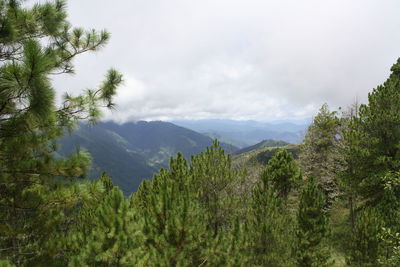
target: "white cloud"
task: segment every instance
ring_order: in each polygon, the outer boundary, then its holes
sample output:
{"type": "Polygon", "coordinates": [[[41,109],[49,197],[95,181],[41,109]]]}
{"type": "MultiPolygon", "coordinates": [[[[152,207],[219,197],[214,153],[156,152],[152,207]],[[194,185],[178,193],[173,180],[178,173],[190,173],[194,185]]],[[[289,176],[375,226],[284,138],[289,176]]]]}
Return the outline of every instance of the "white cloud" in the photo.
{"type": "Polygon", "coordinates": [[[115,67],[124,73],[126,83],[119,91],[116,99],[118,109],[106,117],[119,121],[146,119],[221,118],[266,120],[302,118],[312,116],[324,102],[336,107],[349,105],[356,97],[365,101],[368,92],[387,78],[390,67],[399,56],[400,38],[398,31],[400,1],[338,0],[319,1],[272,0],[171,0],[167,1],[155,0],[114,1],[98,0],[71,0],[68,5],[72,24],[92,28],[107,28],[112,34],[111,42],[105,49],[93,55],[86,55],[76,61],[78,76],[57,80],[56,84],[60,91],[96,86],[108,67],[115,67]]]}

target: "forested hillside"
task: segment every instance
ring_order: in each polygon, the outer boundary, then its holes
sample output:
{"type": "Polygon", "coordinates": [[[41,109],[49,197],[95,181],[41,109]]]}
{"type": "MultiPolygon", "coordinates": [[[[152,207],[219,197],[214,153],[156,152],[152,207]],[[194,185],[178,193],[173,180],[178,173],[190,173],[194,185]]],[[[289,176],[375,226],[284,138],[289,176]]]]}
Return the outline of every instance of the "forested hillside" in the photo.
{"type": "MultiPolygon", "coordinates": [[[[59,140],[60,148],[57,152],[61,156],[66,157],[78,149],[86,151],[92,156],[92,166],[88,173],[89,178],[93,180],[100,176],[104,171],[112,177],[112,181],[116,185],[127,195],[136,191],[142,180],[151,178],[159,169],[168,167],[170,158],[180,152],[188,161],[192,155],[200,154],[206,147],[211,145],[213,140],[208,137],[187,129],[175,125],[171,123],[156,121],[150,122],[141,121],[133,123],[118,124],[111,122],[102,122],[95,125],[80,124],[72,133],[64,135],[64,137],[59,140]]],[[[231,153],[237,150],[236,147],[222,143],[221,145],[227,153],[231,153]]]]}
{"type": "MultiPolygon", "coordinates": [[[[389,78],[369,93],[367,103],[354,105],[340,111],[332,111],[325,103],[314,117],[300,146],[275,143],[234,156],[228,155],[217,141],[188,161],[180,151],[170,159],[168,168],[161,168],[151,179],[142,181],[137,191],[126,197],[108,174],[103,173],[94,181],[85,179],[93,159],[85,150],[78,150],[66,157],[60,157],[58,140],[84,122],[95,124],[101,117],[101,108],[113,108],[115,95],[124,77],[112,68],[96,88],[83,91],[80,95],[65,94],[61,104],[57,104],[51,76],[73,73],[73,59],[84,53],[101,49],[110,38],[107,32],[72,28],[67,19],[65,2],[57,1],[29,6],[19,1],[0,0],[0,250],[0,266],[284,266],[354,266],[400,266],[400,59],[392,66],[389,78]]],[[[104,153],[103,161],[122,154],[121,150],[105,148],[108,142],[134,145],[150,155],[168,140],[185,153],[190,153],[197,139],[178,140],[174,125],[167,125],[167,139],[159,138],[160,123],[146,123],[141,132],[136,124],[128,124],[121,128],[112,123],[105,123],[98,137],[104,144],[93,144],[88,136],[79,131],[76,138],[104,153]],[[136,138],[141,135],[149,137],[148,143],[136,138]]],[[[123,147],[132,150],[131,157],[137,157],[133,147],[123,147]]]]}
{"type": "Polygon", "coordinates": [[[282,141],[274,140],[268,139],[270,140],[264,140],[254,145],[240,149],[236,151],[235,150],[235,154],[239,154],[247,152],[258,149],[273,147],[279,147],[289,145],[289,143],[282,141]]]}

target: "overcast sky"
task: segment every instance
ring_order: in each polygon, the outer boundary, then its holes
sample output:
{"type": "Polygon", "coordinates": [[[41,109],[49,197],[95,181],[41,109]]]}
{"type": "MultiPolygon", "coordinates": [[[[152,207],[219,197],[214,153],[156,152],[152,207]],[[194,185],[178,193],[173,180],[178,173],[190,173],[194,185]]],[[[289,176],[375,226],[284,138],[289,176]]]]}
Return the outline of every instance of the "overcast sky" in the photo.
{"type": "Polygon", "coordinates": [[[82,56],[75,61],[77,74],[73,76],[64,76],[54,81],[59,92],[70,91],[74,92],[97,85],[108,68],[114,67],[123,73],[125,81],[116,98],[117,109],[106,116],[116,121],[220,118],[231,119],[248,119],[266,121],[281,119],[301,119],[313,116],[325,101],[333,108],[345,107],[357,99],[365,101],[368,93],[387,78],[391,66],[400,55],[400,1],[366,0],[154,0],[68,0],[69,19],[73,25],[87,28],[106,29],[111,32],[112,37],[107,47],[98,52],[82,56]]]}

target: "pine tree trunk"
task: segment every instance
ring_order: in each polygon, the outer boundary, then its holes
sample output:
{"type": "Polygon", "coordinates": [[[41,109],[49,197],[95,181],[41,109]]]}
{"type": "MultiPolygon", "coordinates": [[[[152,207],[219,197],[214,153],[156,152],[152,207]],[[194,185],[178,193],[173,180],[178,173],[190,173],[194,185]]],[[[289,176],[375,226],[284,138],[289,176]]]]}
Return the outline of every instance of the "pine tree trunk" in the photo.
{"type": "Polygon", "coordinates": [[[349,208],[350,218],[351,230],[353,231],[355,226],[355,222],[354,205],[354,199],[352,191],[349,196],[349,208]]]}

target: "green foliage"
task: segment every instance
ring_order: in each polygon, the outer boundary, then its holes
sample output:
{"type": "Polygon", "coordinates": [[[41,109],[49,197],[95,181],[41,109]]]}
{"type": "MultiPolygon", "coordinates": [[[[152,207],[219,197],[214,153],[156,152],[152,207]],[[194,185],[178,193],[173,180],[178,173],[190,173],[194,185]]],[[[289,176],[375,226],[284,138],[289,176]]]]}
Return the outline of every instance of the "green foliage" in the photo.
{"type": "Polygon", "coordinates": [[[368,96],[368,104],[360,105],[358,117],[353,120],[351,126],[354,138],[357,138],[357,150],[354,151],[353,157],[359,159],[355,172],[359,178],[360,182],[358,187],[358,191],[361,196],[371,202],[377,204],[383,196],[384,188],[384,184],[383,179],[388,171],[397,171],[400,165],[400,148],[399,144],[400,136],[400,114],[399,110],[400,96],[400,71],[399,73],[400,59],[391,68],[392,73],[388,79],[381,85],[374,89],[368,96]]]}
{"type": "Polygon", "coordinates": [[[72,29],[67,20],[64,1],[57,1],[35,5],[29,8],[22,7],[22,1],[0,0],[0,59],[2,63],[0,68],[0,214],[2,221],[0,247],[0,256],[8,256],[12,262],[18,265],[41,256],[41,244],[46,243],[46,237],[53,234],[65,218],[64,212],[77,203],[79,198],[74,200],[75,194],[67,195],[75,190],[73,185],[58,177],[67,177],[72,178],[83,177],[90,163],[90,158],[86,153],[79,151],[67,159],[61,160],[54,158],[55,140],[63,134],[65,129],[71,129],[78,119],[86,119],[93,122],[100,116],[99,106],[112,106],[112,97],[122,78],[120,74],[114,70],[110,70],[105,80],[99,88],[87,91],[83,94],[75,97],[66,95],[60,108],[55,103],[55,91],[51,83],[50,75],[73,72],[72,60],[78,55],[90,50],[96,50],[104,45],[110,37],[107,32],[84,31],[80,29],[72,29]]]}
{"type": "Polygon", "coordinates": [[[297,260],[298,266],[326,266],[329,255],[324,244],[328,234],[328,221],[326,213],[324,210],[325,202],[325,198],[323,192],[318,187],[314,179],[313,178],[309,178],[305,187],[301,193],[298,213],[297,216],[297,221],[298,225],[297,234],[298,243],[296,248],[297,254],[297,260]]]}
{"type": "Polygon", "coordinates": [[[186,161],[180,153],[176,159],[171,159],[170,170],[163,169],[157,174],[153,178],[152,182],[144,182],[137,193],[133,197],[132,201],[138,209],[138,216],[144,219],[142,231],[145,236],[145,261],[146,265],[156,264],[162,266],[175,266],[200,265],[205,259],[203,251],[207,244],[209,234],[206,229],[204,214],[199,204],[196,200],[196,196],[193,177],[190,173],[186,161]]]}
{"type": "Polygon", "coordinates": [[[232,193],[233,191],[232,185],[233,179],[239,174],[232,169],[230,157],[224,153],[217,140],[215,140],[212,146],[208,148],[204,152],[192,157],[190,165],[190,173],[194,178],[194,184],[198,192],[199,201],[204,209],[207,217],[208,224],[208,228],[212,230],[216,237],[221,228],[226,225],[232,215],[233,205],[232,193]]]}
{"type": "Polygon", "coordinates": [[[381,230],[382,222],[377,213],[373,209],[369,208],[360,212],[357,216],[353,235],[351,255],[350,256],[349,263],[353,266],[378,266],[378,258],[380,251],[380,244],[379,235],[381,230]]]}
{"type": "Polygon", "coordinates": [[[135,252],[140,249],[140,245],[143,241],[143,237],[138,226],[140,221],[136,221],[134,215],[134,210],[130,209],[128,201],[120,190],[114,187],[110,190],[102,201],[96,208],[90,212],[86,212],[85,216],[80,223],[80,230],[72,233],[69,239],[68,249],[75,249],[69,261],[71,266],[130,266],[135,265],[138,261],[138,256],[141,252],[135,252]]]}
{"type": "Polygon", "coordinates": [[[291,154],[287,150],[283,149],[279,149],[274,155],[268,163],[265,169],[263,176],[263,180],[270,179],[271,182],[278,195],[284,199],[286,204],[289,193],[295,187],[297,182],[299,182],[301,175],[300,170],[296,163],[293,159],[291,154]]]}
{"type": "MultiPolygon", "coordinates": [[[[269,149],[262,151],[261,151],[254,156],[254,160],[258,163],[264,165],[268,164],[269,161],[272,157],[279,149],[280,148],[271,148],[273,149],[269,149]]],[[[291,154],[294,159],[297,159],[298,157],[298,150],[299,152],[298,146],[292,145],[288,145],[290,146],[282,147],[286,150],[291,154]]]]}
{"type": "Polygon", "coordinates": [[[0,260],[0,267],[12,267],[16,265],[11,264],[9,261],[5,260],[0,260]]]}
{"type": "Polygon", "coordinates": [[[268,139],[269,140],[264,140],[254,145],[243,148],[235,152],[235,154],[240,154],[252,151],[258,149],[269,147],[283,147],[289,145],[289,143],[283,141],[279,141],[268,139]]]}
{"type": "Polygon", "coordinates": [[[271,183],[271,178],[267,177],[263,174],[262,178],[254,188],[250,213],[247,222],[248,226],[247,235],[249,250],[249,265],[254,266],[289,266],[293,264],[291,252],[291,245],[293,241],[293,230],[291,226],[293,223],[284,208],[281,198],[277,197],[271,183]]]}
{"type": "MultiPolygon", "coordinates": [[[[82,120],[94,123],[99,119],[102,107],[112,108],[114,94],[123,77],[116,71],[110,69],[101,85],[76,96],[65,94],[61,106],[55,104],[55,91],[51,82],[51,75],[73,73],[72,59],[85,52],[98,50],[108,42],[108,32],[85,31],[79,28],[72,28],[66,19],[65,1],[55,1],[24,7],[24,1],[0,0],[0,125],[0,259],[0,266],[291,266],[326,266],[333,251],[329,246],[328,212],[341,214],[335,225],[335,231],[339,234],[349,233],[350,250],[344,252],[350,266],[399,266],[400,228],[400,149],[400,59],[392,68],[392,73],[387,81],[369,94],[368,104],[363,105],[348,117],[340,119],[324,104],[308,130],[299,157],[307,181],[300,195],[294,190],[301,173],[290,153],[280,148],[269,161],[260,180],[246,182],[245,172],[233,168],[231,161],[217,141],[202,153],[192,157],[189,166],[181,153],[171,159],[169,169],[161,169],[152,180],[144,181],[137,192],[126,198],[104,172],[96,182],[78,181],[74,178],[84,178],[92,159],[86,152],[78,150],[67,158],[56,158],[56,140],[82,120]],[[327,203],[338,199],[337,179],[349,199],[351,227],[344,223],[347,213],[326,209],[327,203]],[[290,207],[286,203],[289,195],[299,205],[294,224],[290,207]]],[[[157,150],[164,143],[158,137],[145,144],[157,150]]],[[[270,149],[256,159],[265,160],[275,151],[270,149]]],[[[129,143],[136,138],[120,133],[119,137],[129,143]]],[[[182,147],[192,154],[193,139],[182,147]]],[[[176,132],[169,130],[169,137],[177,143],[176,132]]],[[[270,141],[256,146],[271,145],[270,141]]]]}
{"type": "Polygon", "coordinates": [[[380,256],[378,260],[379,263],[384,266],[389,266],[393,267],[398,266],[400,265],[400,233],[398,232],[394,232],[390,229],[386,228],[383,228],[381,233],[380,238],[383,243],[383,244],[386,249],[386,253],[380,256]]]}
{"type": "Polygon", "coordinates": [[[381,263],[390,265],[396,250],[393,243],[388,242],[389,236],[388,232],[393,233],[399,232],[400,228],[399,219],[399,179],[398,169],[400,165],[399,155],[400,121],[398,105],[400,98],[399,88],[400,84],[400,74],[398,70],[400,65],[400,59],[391,69],[392,73],[385,83],[374,89],[368,96],[368,104],[361,105],[344,121],[347,125],[343,135],[343,146],[342,153],[346,163],[345,168],[341,175],[341,181],[349,196],[353,199],[361,199],[360,204],[361,211],[356,217],[353,211],[350,215],[353,227],[353,248],[350,260],[360,266],[377,266],[379,257],[381,263]],[[383,226],[385,234],[381,234],[383,226]],[[384,235],[380,240],[379,235],[384,235]]]}
{"type": "Polygon", "coordinates": [[[335,111],[329,111],[328,105],[324,104],[320,109],[309,128],[300,149],[299,160],[304,173],[305,177],[314,177],[325,193],[328,207],[330,206],[333,200],[337,197],[338,193],[336,174],[341,168],[342,162],[342,158],[339,152],[338,140],[340,139],[339,130],[340,121],[335,111]]]}
{"type": "Polygon", "coordinates": [[[379,239],[380,240],[381,252],[379,256],[379,262],[384,266],[398,266],[400,263],[400,202],[399,198],[400,188],[400,172],[389,172],[384,178],[384,195],[381,201],[376,207],[380,219],[384,224],[380,232],[379,239]]]}

